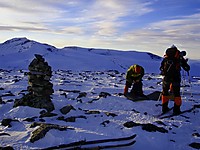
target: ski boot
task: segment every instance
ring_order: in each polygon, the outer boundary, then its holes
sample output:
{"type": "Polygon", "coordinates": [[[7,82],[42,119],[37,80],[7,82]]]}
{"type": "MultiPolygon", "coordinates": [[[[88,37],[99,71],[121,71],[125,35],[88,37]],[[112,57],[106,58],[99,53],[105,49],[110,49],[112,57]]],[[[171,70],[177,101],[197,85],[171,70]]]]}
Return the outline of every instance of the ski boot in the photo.
{"type": "Polygon", "coordinates": [[[175,104],[174,105],[173,114],[175,115],[179,115],[181,113],[180,108],[181,107],[175,104]]]}
{"type": "Polygon", "coordinates": [[[165,113],[169,111],[168,102],[164,103],[162,105],[162,113],[165,113]]]}

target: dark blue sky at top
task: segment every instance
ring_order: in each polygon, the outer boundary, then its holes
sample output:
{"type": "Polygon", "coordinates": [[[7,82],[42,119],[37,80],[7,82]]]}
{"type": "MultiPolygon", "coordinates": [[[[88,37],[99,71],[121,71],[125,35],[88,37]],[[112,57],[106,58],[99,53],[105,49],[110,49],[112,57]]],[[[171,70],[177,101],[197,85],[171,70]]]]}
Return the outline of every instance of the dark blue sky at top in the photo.
{"type": "Polygon", "coordinates": [[[164,49],[172,43],[176,43],[182,49],[189,49],[192,51],[188,54],[192,57],[196,57],[194,51],[199,48],[200,34],[200,0],[60,0],[56,1],[44,0],[37,1],[33,0],[8,0],[6,1],[0,1],[0,7],[1,11],[0,16],[1,21],[0,26],[1,35],[0,40],[3,42],[8,39],[15,37],[26,37],[35,40],[51,44],[58,47],[63,47],[67,45],[75,45],[85,47],[103,48],[129,50],[131,49],[146,50],[152,51],[153,46],[156,53],[164,54],[157,50],[164,49]]]}
{"type": "Polygon", "coordinates": [[[154,10],[150,12],[136,18],[131,16],[131,15],[120,18],[127,22],[128,22],[133,26],[127,26],[124,28],[129,29],[134,27],[135,29],[143,27],[148,27],[148,24],[159,21],[165,20],[178,19],[176,18],[180,19],[183,17],[192,15],[200,12],[200,0],[157,0],[153,2],[152,3],[152,4],[147,7],[149,7],[153,9],[154,10]]]}

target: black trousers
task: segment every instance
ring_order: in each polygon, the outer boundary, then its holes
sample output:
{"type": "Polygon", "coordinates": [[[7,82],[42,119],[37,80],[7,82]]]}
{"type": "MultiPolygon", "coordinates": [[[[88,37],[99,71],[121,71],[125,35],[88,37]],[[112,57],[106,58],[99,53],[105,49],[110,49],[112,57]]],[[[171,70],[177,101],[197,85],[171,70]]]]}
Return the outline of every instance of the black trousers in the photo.
{"type": "Polygon", "coordinates": [[[136,96],[142,96],[143,94],[143,90],[142,89],[143,85],[142,81],[137,82],[133,83],[133,86],[131,90],[131,93],[136,96]]]}
{"type": "Polygon", "coordinates": [[[163,90],[162,92],[163,96],[168,96],[169,94],[170,85],[172,84],[173,93],[175,97],[179,97],[180,95],[180,86],[181,78],[180,76],[172,77],[165,76],[163,79],[163,87],[162,85],[163,90]]]}

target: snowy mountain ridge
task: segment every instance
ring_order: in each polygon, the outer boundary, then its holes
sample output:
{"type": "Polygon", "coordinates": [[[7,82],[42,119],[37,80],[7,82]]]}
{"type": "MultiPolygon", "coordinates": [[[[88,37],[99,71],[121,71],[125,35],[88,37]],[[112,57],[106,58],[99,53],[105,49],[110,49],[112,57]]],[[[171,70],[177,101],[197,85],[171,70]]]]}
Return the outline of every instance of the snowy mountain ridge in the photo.
{"type": "Polygon", "coordinates": [[[54,69],[81,70],[106,70],[113,69],[125,71],[128,67],[134,63],[142,62],[148,67],[148,60],[153,60],[155,64],[159,64],[161,57],[148,52],[126,51],[110,50],[104,49],[84,48],[73,46],[67,47],[61,48],[63,49],[58,49],[53,46],[47,44],[43,44],[30,40],[26,38],[12,38],[14,39],[8,40],[0,45],[0,57],[2,62],[0,67],[5,68],[17,68],[26,69],[29,63],[34,57],[34,53],[38,53],[44,56],[44,57],[50,64],[54,69]],[[144,56],[145,60],[141,60],[144,56]]]}
{"type": "MultiPolygon", "coordinates": [[[[29,64],[33,59],[35,53],[43,55],[47,62],[52,66],[53,70],[61,69],[68,70],[111,70],[117,70],[123,72],[127,70],[129,66],[136,63],[142,65],[147,73],[159,73],[159,70],[161,59],[163,58],[155,54],[149,52],[129,51],[125,51],[106,49],[84,48],[73,46],[66,47],[59,49],[53,46],[47,44],[43,44],[26,38],[14,38],[4,42],[4,43],[0,44],[0,68],[5,69],[3,68],[9,69],[7,68],[14,69],[12,68],[19,69],[27,69],[29,64]]],[[[200,70],[200,66],[197,60],[189,60],[189,64],[191,65],[191,68],[196,68],[191,70],[192,75],[198,76],[200,74],[196,70],[200,70]]]]}

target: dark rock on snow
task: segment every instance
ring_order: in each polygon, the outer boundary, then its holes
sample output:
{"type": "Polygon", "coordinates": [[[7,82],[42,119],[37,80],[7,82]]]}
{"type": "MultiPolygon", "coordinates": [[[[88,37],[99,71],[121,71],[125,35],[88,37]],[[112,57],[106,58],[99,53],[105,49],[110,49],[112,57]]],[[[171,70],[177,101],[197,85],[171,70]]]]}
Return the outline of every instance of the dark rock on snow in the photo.
{"type": "Polygon", "coordinates": [[[62,126],[53,124],[37,123],[33,123],[31,126],[31,128],[33,128],[37,126],[39,126],[39,128],[38,128],[32,132],[32,136],[31,137],[30,142],[34,143],[36,141],[44,137],[48,131],[52,129],[56,129],[60,131],[66,130],[68,129],[73,129],[68,127],[69,126],[62,126]]]}
{"type": "Polygon", "coordinates": [[[144,124],[136,123],[132,121],[124,123],[124,126],[128,128],[136,127],[137,126],[141,126],[143,130],[150,132],[156,132],[157,131],[163,133],[168,133],[168,130],[167,130],[162,127],[158,127],[155,125],[148,123],[149,124],[144,124]]]}

